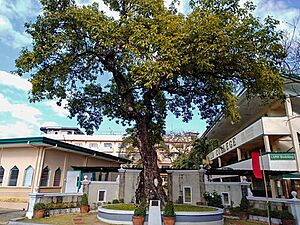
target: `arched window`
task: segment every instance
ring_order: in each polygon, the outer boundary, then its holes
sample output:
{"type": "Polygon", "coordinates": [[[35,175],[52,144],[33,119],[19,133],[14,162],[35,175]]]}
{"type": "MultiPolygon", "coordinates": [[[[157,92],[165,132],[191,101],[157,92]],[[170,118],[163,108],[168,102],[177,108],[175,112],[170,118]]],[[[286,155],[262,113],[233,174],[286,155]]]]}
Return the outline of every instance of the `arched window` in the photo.
{"type": "Polygon", "coordinates": [[[28,166],[25,170],[24,177],[23,186],[30,187],[31,187],[32,183],[33,173],[33,168],[32,166],[28,166]]]}
{"type": "Polygon", "coordinates": [[[18,177],[19,171],[19,170],[15,165],[10,171],[9,181],[8,186],[16,186],[17,184],[18,177]]]}
{"type": "Polygon", "coordinates": [[[61,169],[59,168],[55,171],[54,178],[53,186],[60,186],[61,174],[61,169]]]}
{"type": "Polygon", "coordinates": [[[40,186],[48,186],[48,183],[50,171],[47,165],[42,171],[41,177],[40,186]]]}
{"type": "Polygon", "coordinates": [[[3,181],[4,173],[5,171],[3,167],[1,165],[0,167],[0,187],[2,185],[3,181]]]}

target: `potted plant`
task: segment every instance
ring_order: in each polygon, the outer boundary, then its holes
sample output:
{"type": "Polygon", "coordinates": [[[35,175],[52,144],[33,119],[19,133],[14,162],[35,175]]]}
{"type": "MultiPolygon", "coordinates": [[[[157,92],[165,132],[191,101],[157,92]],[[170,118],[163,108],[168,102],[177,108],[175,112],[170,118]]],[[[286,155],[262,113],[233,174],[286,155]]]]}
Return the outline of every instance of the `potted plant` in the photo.
{"type": "Polygon", "coordinates": [[[44,203],[36,203],[34,206],[34,211],[35,217],[40,218],[42,218],[44,215],[46,207],[44,203]]]}
{"type": "Polygon", "coordinates": [[[88,213],[89,211],[88,197],[86,193],[84,193],[81,199],[80,204],[80,213],[88,213]]]}
{"type": "Polygon", "coordinates": [[[240,206],[240,210],[241,210],[239,214],[240,219],[246,219],[244,220],[248,219],[248,214],[249,202],[246,196],[243,196],[241,200],[240,206]]]}
{"type": "Polygon", "coordinates": [[[163,217],[164,221],[164,225],[174,225],[176,220],[176,215],[174,209],[174,205],[172,201],[168,201],[165,206],[164,208],[163,217]]]}
{"type": "Polygon", "coordinates": [[[293,216],[289,211],[285,210],[283,211],[282,211],[280,216],[282,221],[282,224],[285,225],[295,225],[295,221],[293,216]]]}
{"type": "Polygon", "coordinates": [[[133,225],[143,225],[144,223],[145,218],[146,214],[146,209],[145,202],[143,201],[135,208],[134,213],[132,219],[133,225]]]}

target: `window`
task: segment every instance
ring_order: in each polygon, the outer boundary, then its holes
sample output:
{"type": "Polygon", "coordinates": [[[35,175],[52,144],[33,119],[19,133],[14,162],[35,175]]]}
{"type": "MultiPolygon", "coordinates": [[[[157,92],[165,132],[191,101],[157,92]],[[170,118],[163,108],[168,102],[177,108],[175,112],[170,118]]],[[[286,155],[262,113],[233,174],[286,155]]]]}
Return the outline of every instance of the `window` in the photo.
{"type": "Polygon", "coordinates": [[[19,170],[15,165],[10,171],[9,181],[8,186],[16,186],[17,184],[18,177],[19,171],[19,170]]]}
{"type": "Polygon", "coordinates": [[[106,190],[98,190],[98,202],[105,202],[106,200],[106,190]]]}
{"type": "Polygon", "coordinates": [[[61,174],[61,169],[59,168],[55,171],[54,178],[53,186],[60,186],[61,174]]]}
{"type": "Polygon", "coordinates": [[[47,165],[42,171],[41,177],[40,186],[48,186],[49,175],[50,171],[47,165]]]}
{"type": "Polygon", "coordinates": [[[104,147],[108,148],[112,148],[112,143],[104,143],[104,147]]]}
{"type": "Polygon", "coordinates": [[[192,203],[192,188],[190,187],[183,187],[183,203],[192,203]]]}
{"type": "Polygon", "coordinates": [[[98,148],[98,143],[89,143],[89,147],[92,148],[98,148]]]}
{"type": "Polygon", "coordinates": [[[0,167],[0,187],[2,185],[3,181],[4,173],[5,171],[3,167],[1,165],[0,167]]]}
{"type": "Polygon", "coordinates": [[[28,166],[25,170],[24,177],[23,186],[27,187],[31,187],[32,183],[33,174],[33,170],[32,166],[28,166]]]}
{"type": "Polygon", "coordinates": [[[223,206],[226,206],[231,205],[230,194],[227,192],[222,192],[221,194],[222,202],[223,206]]]}

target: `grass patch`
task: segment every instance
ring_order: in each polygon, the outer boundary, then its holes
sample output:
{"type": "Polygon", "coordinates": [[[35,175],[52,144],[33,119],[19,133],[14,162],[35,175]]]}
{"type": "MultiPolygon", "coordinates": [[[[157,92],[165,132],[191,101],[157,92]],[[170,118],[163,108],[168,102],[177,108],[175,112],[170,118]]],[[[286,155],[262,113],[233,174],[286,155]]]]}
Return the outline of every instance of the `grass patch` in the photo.
{"type": "Polygon", "coordinates": [[[135,209],[135,205],[133,204],[115,204],[111,205],[107,205],[102,207],[106,209],[120,210],[124,210],[133,211],[135,209]]]}
{"type": "Polygon", "coordinates": [[[216,211],[216,209],[214,208],[202,206],[190,205],[174,205],[175,212],[178,211],[186,211],[195,212],[212,211],[216,211]]]}
{"type": "MultiPolygon", "coordinates": [[[[216,211],[216,209],[214,208],[202,206],[190,205],[174,205],[175,212],[176,211],[186,211],[195,212],[212,211],[216,211]]],[[[125,210],[132,211],[135,209],[135,205],[133,204],[113,204],[111,205],[107,205],[102,207],[106,209],[119,210],[125,210]]]]}

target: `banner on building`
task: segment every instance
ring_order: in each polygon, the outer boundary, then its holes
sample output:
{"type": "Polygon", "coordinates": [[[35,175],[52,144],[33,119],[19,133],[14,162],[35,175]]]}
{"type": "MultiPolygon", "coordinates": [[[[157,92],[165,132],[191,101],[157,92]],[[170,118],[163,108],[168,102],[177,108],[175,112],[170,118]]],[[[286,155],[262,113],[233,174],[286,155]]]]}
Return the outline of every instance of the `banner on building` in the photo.
{"type": "Polygon", "coordinates": [[[251,153],[252,161],[252,167],[255,178],[260,179],[262,179],[262,172],[260,166],[260,153],[258,152],[253,152],[251,153]]]}

